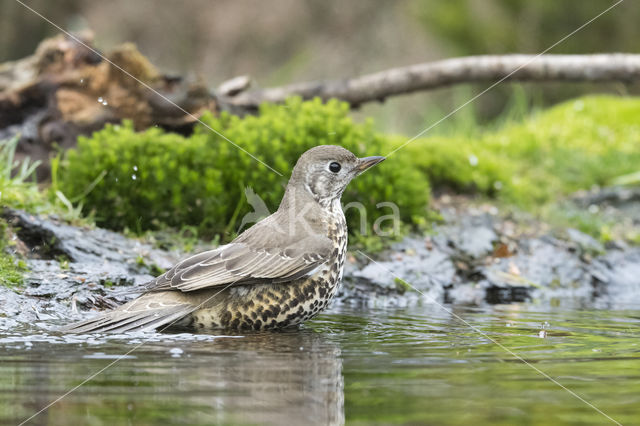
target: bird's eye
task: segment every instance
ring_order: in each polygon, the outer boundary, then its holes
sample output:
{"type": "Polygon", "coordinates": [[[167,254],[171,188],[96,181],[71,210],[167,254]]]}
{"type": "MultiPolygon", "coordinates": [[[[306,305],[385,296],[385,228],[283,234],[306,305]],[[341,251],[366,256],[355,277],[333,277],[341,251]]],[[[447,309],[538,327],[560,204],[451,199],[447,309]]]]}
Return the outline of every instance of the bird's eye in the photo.
{"type": "Polygon", "coordinates": [[[340,164],[336,162],[332,162],[329,166],[330,171],[334,173],[338,173],[341,169],[341,165],[340,164]]]}

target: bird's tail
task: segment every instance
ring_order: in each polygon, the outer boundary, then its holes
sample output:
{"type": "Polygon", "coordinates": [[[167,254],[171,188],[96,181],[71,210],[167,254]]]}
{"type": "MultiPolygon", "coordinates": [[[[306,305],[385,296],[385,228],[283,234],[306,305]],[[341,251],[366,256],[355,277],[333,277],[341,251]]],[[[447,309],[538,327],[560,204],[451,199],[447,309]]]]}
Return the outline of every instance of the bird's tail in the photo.
{"type": "Polygon", "coordinates": [[[159,297],[159,292],[142,296],[112,311],[107,312],[94,318],[64,326],[58,330],[62,332],[78,334],[83,333],[105,332],[110,333],[120,333],[134,331],[149,331],[157,329],[163,326],[169,326],[192,313],[197,308],[193,304],[178,300],[173,300],[172,295],[168,297],[159,297]]]}

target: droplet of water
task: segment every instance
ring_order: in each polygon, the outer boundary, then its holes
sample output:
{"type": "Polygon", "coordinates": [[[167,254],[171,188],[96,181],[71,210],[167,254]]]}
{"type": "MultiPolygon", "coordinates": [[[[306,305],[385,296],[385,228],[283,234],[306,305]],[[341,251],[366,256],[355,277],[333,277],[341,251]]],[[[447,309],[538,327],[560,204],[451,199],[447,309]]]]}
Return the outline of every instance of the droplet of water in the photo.
{"type": "Polygon", "coordinates": [[[138,169],[137,165],[134,165],[133,168],[134,171],[138,171],[138,169]]]}
{"type": "Polygon", "coordinates": [[[136,180],[137,178],[138,177],[134,174],[131,175],[132,180],[136,180]]]}
{"type": "Polygon", "coordinates": [[[474,167],[478,165],[478,159],[475,155],[471,154],[468,158],[469,164],[474,167]]]}
{"type": "Polygon", "coordinates": [[[100,103],[103,103],[104,101],[105,100],[101,97],[100,97],[96,100],[100,103]]]}

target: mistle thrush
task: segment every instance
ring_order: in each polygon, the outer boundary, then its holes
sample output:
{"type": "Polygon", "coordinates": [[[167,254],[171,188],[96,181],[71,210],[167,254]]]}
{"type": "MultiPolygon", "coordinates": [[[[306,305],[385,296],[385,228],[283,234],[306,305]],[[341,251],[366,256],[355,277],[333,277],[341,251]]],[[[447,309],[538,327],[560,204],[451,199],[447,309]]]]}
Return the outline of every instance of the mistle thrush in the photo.
{"type": "Polygon", "coordinates": [[[329,305],[341,282],[347,245],[347,226],[340,202],[341,195],[350,181],[365,170],[385,159],[379,156],[359,158],[342,147],[326,145],[314,147],[303,154],[294,168],[278,210],[242,233],[230,243],[185,259],[163,274],[145,285],[141,296],[118,308],[92,319],[65,327],[64,331],[73,333],[96,332],[120,332],[161,329],[173,326],[207,329],[263,330],[297,325],[315,316],[329,305]]]}

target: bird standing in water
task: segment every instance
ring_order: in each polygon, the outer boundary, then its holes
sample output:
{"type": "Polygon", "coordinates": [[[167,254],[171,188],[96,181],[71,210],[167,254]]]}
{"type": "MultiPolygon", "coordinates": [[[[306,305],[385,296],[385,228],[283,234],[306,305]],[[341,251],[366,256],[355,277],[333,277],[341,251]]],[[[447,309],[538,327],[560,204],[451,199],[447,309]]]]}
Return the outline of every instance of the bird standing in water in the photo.
{"type": "Polygon", "coordinates": [[[202,329],[265,330],[297,325],[313,317],[327,307],[337,290],[342,277],[347,245],[347,227],[340,199],[348,183],[356,176],[385,159],[379,156],[360,158],[340,146],[323,145],[315,147],[305,152],[295,166],[278,210],[245,231],[230,243],[185,259],[163,274],[145,285],[144,294],[123,306],[92,319],[65,327],[63,331],[75,333],[96,332],[120,332],[150,330],[175,326],[202,329]]]}

